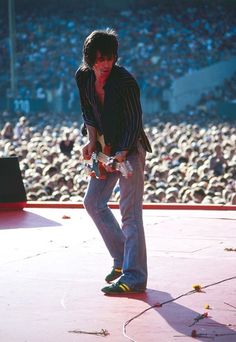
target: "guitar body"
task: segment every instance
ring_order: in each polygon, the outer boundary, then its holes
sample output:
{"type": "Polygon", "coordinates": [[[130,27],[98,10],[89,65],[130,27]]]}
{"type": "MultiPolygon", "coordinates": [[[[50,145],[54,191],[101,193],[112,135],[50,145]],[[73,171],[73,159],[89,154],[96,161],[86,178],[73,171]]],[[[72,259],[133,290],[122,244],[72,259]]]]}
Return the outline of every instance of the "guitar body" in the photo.
{"type": "Polygon", "coordinates": [[[87,169],[87,174],[88,174],[92,177],[94,177],[100,179],[106,179],[107,177],[107,172],[105,167],[103,166],[105,165],[109,166],[112,171],[108,171],[111,172],[121,172],[122,176],[126,178],[130,177],[132,174],[133,170],[128,160],[125,161],[120,163],[121,162],[116,161],[114,157],[112,156],[111,155],[111,148],[110,146],[105,144],[104,138],[103,135],[98,135],[97,138],[97,142],[96,151],[93,153],[92,158],[92,165],[86,165],[87,169]]]}

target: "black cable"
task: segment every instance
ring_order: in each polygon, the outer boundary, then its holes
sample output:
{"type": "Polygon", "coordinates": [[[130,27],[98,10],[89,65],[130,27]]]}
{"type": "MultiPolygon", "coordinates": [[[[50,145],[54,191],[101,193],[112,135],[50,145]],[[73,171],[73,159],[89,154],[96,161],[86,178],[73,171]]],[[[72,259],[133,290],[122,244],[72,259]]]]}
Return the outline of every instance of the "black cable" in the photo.
{"type": "MultiPolygon", "coordinates": [[[[175,298],[165,301],[161,303],[157,303],[144,310],[138,314],[134,316],[130,319],[126,321],[123,325],[123,333],[124,337],[128,338],[130,341],[135,342],[137,342],[136,341],[129,337],[126,333],[126,327],[135,319],[139,317],[145,313],[146,312],[156,307],[161,307],[166,304],[173,302],[185,296],[193,294],[197,292],[199,292],[199,290],[192,290],[182,294],[175,298]]],[[[231,280],[236,279],[236,276],[232,276],[234,277],[226,278],[224,279],[207,285],[203,286],[200,287],[200,290],[205,289],[212,286],[217,285],[224,282],[231,280]]]]}

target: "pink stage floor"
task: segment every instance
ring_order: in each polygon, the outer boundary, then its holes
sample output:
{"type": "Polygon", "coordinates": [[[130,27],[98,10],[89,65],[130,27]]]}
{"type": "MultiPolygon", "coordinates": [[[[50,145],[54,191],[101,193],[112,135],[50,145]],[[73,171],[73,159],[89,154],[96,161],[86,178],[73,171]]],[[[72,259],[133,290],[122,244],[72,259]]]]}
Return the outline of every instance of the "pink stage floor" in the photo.
{"type": "MultiPolygon", "coordinates": [[[[127,341],[146,342],[185,342],[195,340],[199,341],[236,342],[236,210],[144,210],[144,219],[147,243],[149,272],[148,288],[145,294],[117,297],[107,297],[99,290],[105,285],[104,277],[113,264],[95,227],[83,209],[59,208],[27,208],[22,211],[0,212],[0,342],[75,342],[100,341],[123,342],[127,341]],[[194,283],[202,286],[202,292],[192,291],[194,283]],[[196,338],[190,337],[194,329],[196,334],[196,338]],[[207,318],[200,319],[204,313],[208,314],[207,318]]],[[[113,208],[115,215],[119,218],[119,211],[113,208]]]]}

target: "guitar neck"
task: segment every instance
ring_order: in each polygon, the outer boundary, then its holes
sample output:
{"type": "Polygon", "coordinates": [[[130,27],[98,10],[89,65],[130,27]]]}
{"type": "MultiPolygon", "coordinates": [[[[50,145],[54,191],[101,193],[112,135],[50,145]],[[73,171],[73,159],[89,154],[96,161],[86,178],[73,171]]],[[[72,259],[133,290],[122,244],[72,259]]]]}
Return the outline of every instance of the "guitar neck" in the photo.
{"type": "MultiPolygon", "coordinates": [[[[97,160],[102,163],[105,164],[107,164],[112,161],[113,158],[108,156],[108,155],[105,154],[101,152],[98,152],[97,156],[97,160]]],[[[115,164],[117,164],[116,161],[115,164]]]]}
{"type": "Polygon", "coordinates": [[[121,162],[116,161],[113,157],[110,157],[105,154],[101,152],[99,152],[96,156],[97,160],[103,164],[107,164],[111,163],[115,170],[120,171],[122,175],[126,178],[130,177],[132,175],[133,171],[132,167],[129,162],[128,160],[121,162]]]}

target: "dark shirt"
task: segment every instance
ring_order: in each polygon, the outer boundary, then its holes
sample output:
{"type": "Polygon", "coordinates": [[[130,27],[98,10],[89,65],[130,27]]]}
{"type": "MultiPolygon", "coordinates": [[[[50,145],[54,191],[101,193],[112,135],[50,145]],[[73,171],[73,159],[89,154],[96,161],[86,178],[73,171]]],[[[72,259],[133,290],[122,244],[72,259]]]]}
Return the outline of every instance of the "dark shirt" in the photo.
{"type": "Polygon", "coordinates": [[[98,104],[95,88],[95,75],[93,70],[88,68],[82,68],[78,69],[75,76],[80,95],[82,114],[85,125],[89,125],[95,127],[99,133],[104,135],[105,143],[111,145],[112,149],[112,153],[125,150],[132,151],[136,146],[139,139],[146,151],[151,152],[150,144],[143,129],[142,118],[142,111],[140,101],[140,93],[138,85],[136,81],[133,77],[125,68],[114,65],[104,88],[105,95],[103,109],[98,104]]]}
{"type": "Polygon", "coordinates": [[[60,147],[60,151],[64,154],[70,157],[71,155],[71,150],[72,152],[74,145],[74,141],[72,140],[67,141],[63,140],[62,140],[59,145],[60,147]]]}
{"type": "Polygon", "coordinates": [[[214,171],[214,175],[217,176],[219,176],[223,174],[224,172],[224,166],[226,163],[226,161],[224,157],[222,156],[213,156],[210,160],[210,169],[214,171]]]}

